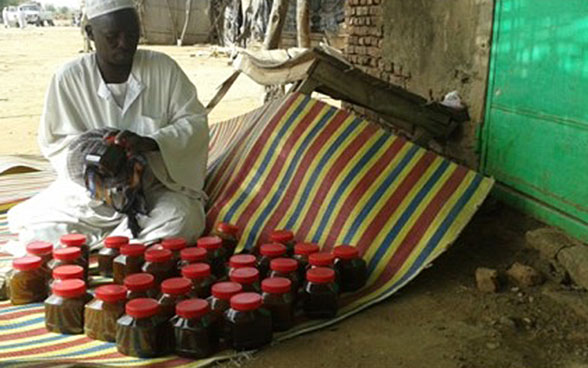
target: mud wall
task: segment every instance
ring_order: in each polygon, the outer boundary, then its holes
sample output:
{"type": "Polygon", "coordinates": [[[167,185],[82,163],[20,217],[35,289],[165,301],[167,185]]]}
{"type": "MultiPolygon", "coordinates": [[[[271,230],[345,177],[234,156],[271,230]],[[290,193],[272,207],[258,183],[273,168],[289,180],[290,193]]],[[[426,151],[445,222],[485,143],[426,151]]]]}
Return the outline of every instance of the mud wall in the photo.
{"type": "MultiPolygon", "coordinates": [[[[477,133],[483,121],[493,14],[493,0],[348,0],[346,6],[346,18],[348,33],[347,55],[351,62],[373,75],[404,87],[429,99],[440,100],[448,92],[457,90],[469,109],[471,119],[447,142],[435,145],[437,150],[473,168],[478,166],[477,133]]],[[[370,114],[359,109],[360,113],[370,114]]]]}

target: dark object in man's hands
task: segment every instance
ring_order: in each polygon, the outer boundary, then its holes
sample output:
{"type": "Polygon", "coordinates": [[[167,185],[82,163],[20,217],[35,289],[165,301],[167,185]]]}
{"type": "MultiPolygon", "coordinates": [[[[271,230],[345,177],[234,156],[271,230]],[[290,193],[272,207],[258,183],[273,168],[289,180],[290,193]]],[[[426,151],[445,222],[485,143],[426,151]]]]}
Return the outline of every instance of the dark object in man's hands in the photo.
{"type": "Polygon", "coordinates": [[[109,144],[107,145],[101,145],[97,147],[96,151],[86,154],[85,163],[87,167],[93,167],[103,175],[113,177],[117,176],[126,161],[126,151],[124,147],[114,144],[109,144]]]}

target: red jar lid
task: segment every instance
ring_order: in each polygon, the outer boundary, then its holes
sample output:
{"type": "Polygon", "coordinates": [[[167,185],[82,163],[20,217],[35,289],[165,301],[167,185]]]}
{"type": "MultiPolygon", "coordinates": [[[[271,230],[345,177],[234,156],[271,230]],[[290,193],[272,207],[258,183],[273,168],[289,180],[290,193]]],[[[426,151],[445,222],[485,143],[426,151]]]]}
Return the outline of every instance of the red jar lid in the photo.
{"type": "Polygon", "coordinates": [[[211,275],[211,269],[209,264],[203,263],[195,263],[183,267],[181,270],[182,276],[183,276],[189,279],[197,279],[207,277],[211,275]]]}
{"type": "Polygon", "coordinates": [[[159,305],[157,301],[153,299],[149,298],[137,298],[126,303],[125,310],[126,314],[134,318],[146,318],[151,317],[155,315],[159,312],[159,305]]]}
{"type": "Polygon", "coordinates": [[[221,282],[213,285],[211,290],[213,296],[219,299],[225,300],[229,300],[232,296],[237,294],[242,291],[242,287],[239,283],[233,282],[221,282]]]}
{"type": "Polygon", "coordinates": [[[335,257],[333,254],[326,252],[320,252],[318,253],[314,253],[310,255],[309,256],[308,260],[310,265],[320,267],[328,266],[332,266],[334,261],[335,257]]]}
{"type": "Polygon", "coordinates": [[[83,280],[75,279],[71,279],[69,280],[64,280],[60,282],[54,283],[53,282],[52,289],[53,294],[66,298],[72,298],[77,297],[83,295],[86,291],[86,286],[83,280]]]}
{"type": "Polygon", "coordinates": [[[70,247],[68,248],[64,248],[54,249],[53,252],[53,258],[59,260],[68,261],[75,260],[81,257],[81,249],[79,248],[74,247],[70,247]]]}
{"type": "Polygon", "coordinates": [[[296,260],[289,258],[277,258],[270,261],[270,269],[274,271],[286,273],[292,272],[297,270],[298,268],[298,263],[296,260]]]}
{"type": "Polygon", "coordinates": [[[275,293],[279,294],[286,293],[291,291],[291,280],[286,278],[276,277],[271,278],[267,278],[263,280],[261,286],[263,291],[269,293],[275,293]]]}
{"type": "Polygon", "coordinates": [[[161,288],[162,292],[167,294],[174,295],[179,295],[187,293],[191,290],[192,286],[191,281],[185,278],[178,277],[172,278],[166,280],[161,283],[161,288]]]}
{"type": "Polygon", "coordinates": [[[235,225],[228,223],[222,222],[217,225],[216,230],[219,232],[229,234],[234,236],[237,235],[238,231],[239,231],[239,227],[235,225]]]}
{"type": "Polygon", "coordinates": [[[76,265],[62,265],[64,266],[59,266],[52,270],[52,275],[53,279],[59,280],[78,279],[83,279],[84,275],[84,271],[83,267],[76,265]]]}
{"type": "Polygon", "coordinates": [[[154,287],[155,280],[154,276],[148,273],[136,273],[138,274],[133,274],[126,277],[123,282],[127,289],[131,291],[143,291],[154,287]]]}
{"type": "Polygon", "coordinates": [[[357,248],[352,246],[346,245],[342,245],[334,248],[334,256],[337,258],[348,260],[354,259],[359,257],[359,252],[357,248]]]}
{"type": "Polygon", "coordinates": [[[261,245],[260,250],[260,254],[265,256],[272,257],[272,258],[279,257],[287,253],[287,248],[282,244],[276,243],[272,243],[270,244],[265,244],[261,245]]]}
{"type": "Polygon", "coordinates": [[[307,281],[321,284],[326,283],[330,283],[335,281],[335,273],[333,269],[320,267],[316,267],[308,270],[306,274],[307,281]]]}
{"type": "Polygon", "coordinates": [[[40,257],[34,256],[28,256],[19,258],[13,260],[13,268],[17,270],[23,271],[27,271],[34,270],[40,268],[42,264],[42,260],[40,257]]]}
{"type": "Polygon", "coordinates": [[[248,311],[255,310],[261,307],[262,303],[262,298],[260,294],[254,293],[241,293],[233,296],[230,300],[231,308],[240,311],[248,311]]]}
{"type": "Polygon", "coordinates": [[[294,235],[292,231],[286,230],[275,230],[270,234],[270,238],[272,242],[282,243],[286,243],[291,241],[294,239],[294,235]]]}
{"type": "Polygon", "coordinates": [[[166,249],[170,249],[168,250],[175,251],[180,250],[186,248],[187,244],[186,240],[184,238],[180,237],[175,237],[171,238],[168,238],[163,240],[161,244],[166,249]]]}
{"type": "Polygon", "coordinates": [[[181,302],[176,305],[176,314],[181,317],[187,319],[199,318],[207,314],[210,310],[209,305],[207,301],[202,299],[189,299],[181,302]]]}
{"type": "Polygon", "coordinates": [[[53,249],[53,245],[52,243],[39,241],[35,241],[28,244],[26,247],[27,252],[32,255],[39,256],[50,254],[51,254],[53,249]]]}
{"type": "Polygon", "coordinates": [[[121,247],[121,246],[129,244],[129,238],[124,236],[108,236],[110,237],[106,237],[104,243],[106,248],[111,248],[116,249],[121,247]]]}
{"type": "Polygon", "coordinates": [[[255,282],[259,280],[259,272],[256,268],[250,267],[244,267],[242,268],[238,268],[231,272],[230,277],[231,281],[236,282],[242,284],[250,284],[255,282]]]}
{"type": "Polygon", "coordinates": [[[207,253],[205,249],[196,247],[192,247],[188,248],[182,249],[180,255],[182,260],[183,260],[190,262],[195,262],[204,261],[206,258],[207,253]]]}
{"type": "Polygon", "coordinates": [[[235,255],[230,258],[229,262],[229,266],[232,268],[255,267],[256,259],[256,257],[252,255],[248,254],[241,254],[239,255],[235,255]]]}
{"type": "Polygon", "coordinates": [[[145,246],[142,244],[127,244],[129,245],[125,245],[120,248],[120,252],[122,255],[131,256],[140,256],[144,254],[145,252],[145,246]]]}
{"type": "Polygon", "coordinates": [[[145,260],[149,262],[158,263],[166,262],[171,260],[172,258],[172,253],[170,250],[166,249],[157,250],[155,249],[150,249],[145,252],[145,260]]]}
{"type": "Polygon", "coordinates": [[[60,238],[60,242],[64,245],[68,247],[74,246],[76,247],[80,247],[84,245],[85,245],[87,240],[85,235],[81,234],[66,234],[68,235],[64,235],[60,238]]]}
{"type": "Polygon", "coordinates": [[[319,252],[320,249],[318,245],[313,243],[300,243],[296,244],[294,249],[294,253],[300,255],[305,255],[307,256],[311,254],[319,252]]]}
{"type": "Polygon", "coordinates": [[[112,303],[115,302],[126,300],[127,290],[126,286],[111,284],[113,285],[106,285],[98,287],[95,291],[96,298],[103,301],[112,303]]]}
{"type": "Polygon", "coordinates": [[[222,240],[220,237],[214,236],[209,236],[207,237],[203,237],[197,240],[197,246],[208,250],[212,250],[219,249],[222,245],[222,240]]]}

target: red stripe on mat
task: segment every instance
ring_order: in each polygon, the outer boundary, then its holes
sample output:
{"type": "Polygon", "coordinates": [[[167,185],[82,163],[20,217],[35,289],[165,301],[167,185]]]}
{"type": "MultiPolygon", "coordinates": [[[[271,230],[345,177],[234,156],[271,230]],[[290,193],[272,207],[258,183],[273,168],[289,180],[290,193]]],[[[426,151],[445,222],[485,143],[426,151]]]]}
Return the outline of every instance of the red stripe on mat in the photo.
{"type": "Polygon", "coordinates": [[[295,129],[287,138],[283,148],[267,175],[265,176],[260,188],[250,203],[246,206],[241,215],[235,222],[240,228],[245,228],[251,217],[258,208],[262,201],[267,198],[278,177],[281,170],[286,166],[290,153],[294,151],[296,143],[302,136],[303,132],[309,128],[309,124],[318,116],[324,105],[316,104],[311,109],[304,117],[300,123],[296,125],[295,129]]]}
{"type": "Polygon", "coordinates": [[[39,313],[44,311],[44,307],[42,305],[41,307],[29,309],[28,310],[13,312],[8,313],[4,313],[0,315],[0,321],[8,320],[25,316],[30,315],[34,313],[39,313]]]}
{"type": "Polygon", "coordinates": [[[30,355],[45,353],[68,348],[74,347],[83,343],[92,342],[93,340],[85,336],[68,342],[48,345],[46,346],[33,348],[15,352],[13,351],[6,353],[0,353],[0,358],[9,357],[25,356],[30,355]]]}
{"type": "Polygon", "coordinates": [[[261,136],[257,140],[248,156],[246,158],[237,174],[233,179],[222,184],[223,188],[219,194],[218,199],[215,200],[215,204],[210,209],[207,216],[207,220],[208,228],[210,228],[216,223],[219,212],[233,196],[240,186],[269,139],[283,117],[288,110],[293,104],[296,99],[297,95],[293,95],[279,112],[275,116],[265,129],[261,136]],[[229,183],[228,188],[223,187],[229,183]]]}
{"type": "Polygon", "coordinates": [[[22,338],[32,337],[44,334],[47,334],[48,332],[45,327],[14,333],[0,335],[0,341],[7,341],[14,340],[22,338]]]}

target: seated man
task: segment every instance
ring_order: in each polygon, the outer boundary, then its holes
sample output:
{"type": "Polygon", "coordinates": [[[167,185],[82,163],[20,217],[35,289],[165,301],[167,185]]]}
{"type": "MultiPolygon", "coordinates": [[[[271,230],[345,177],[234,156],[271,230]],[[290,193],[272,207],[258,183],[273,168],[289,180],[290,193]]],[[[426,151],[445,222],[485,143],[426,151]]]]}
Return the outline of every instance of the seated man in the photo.
{"type": "Polygon", "coordinates": [[[165,237],[180,236],[192,242],[203,232],[205,219],[204,204],[206,199],[203,188],[206,171],[209,133],[205,111],[198,99],[195,87],[175,62],[164,54],[137,49],[140,33],[139,20],[132,0],[88,0],[86,5],[89,22],[86,29],[89,37],[95,44],[95,53],[84,56],[65,65],[54,76],[49,87],[39,129],[38,141],[43,155],[49,159],[59,178],[46,190],[8,212],[9,230],[19,234],[19,246],[35,240],[58,242],[60,235],[72,232],[86,234],[90,245],[96,245],[107,235],[125,235],[136,241],[149,243],[165,237]],[[127,157],[136,157],[142,164],[142,169],[132,173],[139,176],[141,188],[139,192],[147,206],[131,215],[121,211],[94,191],[97,185],[88,174],[86,158],[98,147],[103,149],[111,145],[123,147],[127,157]]]}

